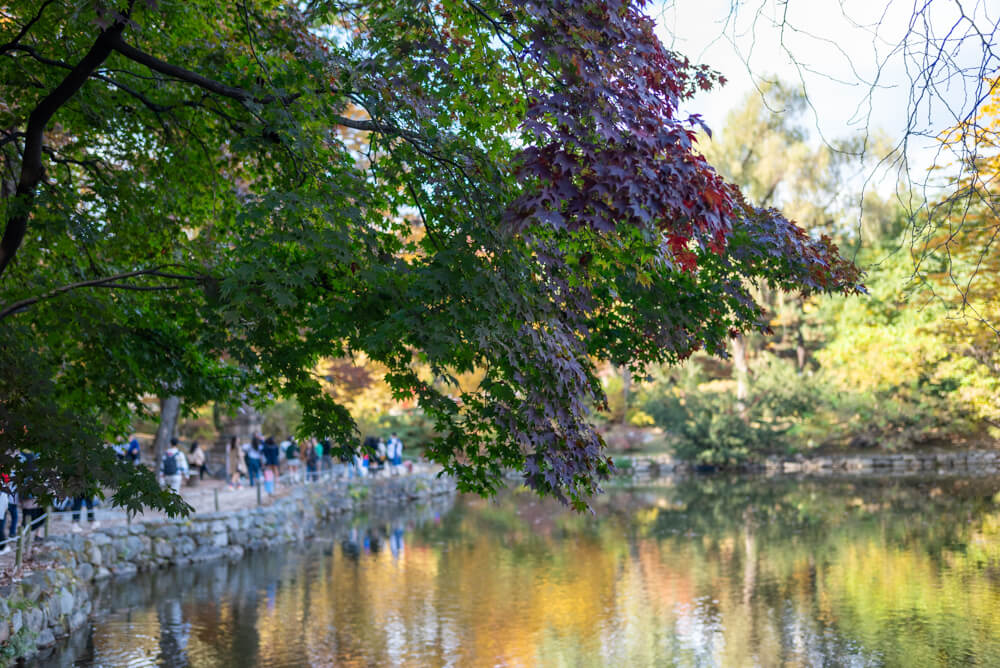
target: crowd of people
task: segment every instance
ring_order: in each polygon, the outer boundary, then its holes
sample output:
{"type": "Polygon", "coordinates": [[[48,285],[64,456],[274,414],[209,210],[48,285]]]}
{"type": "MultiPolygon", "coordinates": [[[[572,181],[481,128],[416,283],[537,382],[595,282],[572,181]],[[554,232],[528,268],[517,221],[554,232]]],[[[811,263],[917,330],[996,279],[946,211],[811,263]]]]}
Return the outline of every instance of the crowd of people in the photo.
{"type": "MultiPolygon", "coordinates": [[[[257,433],[247,442],[240,444],[234,436],[226,447],[225,474],[230,489],[241,489],[245,483],[252,487],[259,484],[269,493],[273,493],[280,480],[296,483],[327,477],[346,479],[357,477],[399,475],[403,470],[403,443],[395,432],[387,439],[372,436],[365,439],[362,446],[351,450],[335,445],[328,439],[308,438],[299,443],[291,436],[279,442],[272,437],[263,438],[257,433]]],[[[0,542],[13,538],[28,525],[38,530],[45,511],[33,496],[22,489],[7,474],[0,474],[0,542]]],[[[207,453],[196,440],[184,452],[178,439],[172,438],[156,469],[162,484],[179,493],[184,483],[197,475],[200,480],[211,474],[207,453]]],[[[80,521],[83,508],[87,508],[87,519],[92,529],[101,527],[95,516],[95,501],[93,497],[83,495],[63,500],[58,509],[72,511],[71,531],[82,532],[80,521]]],[[[137,437],[112,446],[119,458],[137,466],[142,463],[142,448],[137,437]]],[[[22,470],[29,470],[33,455],[24,452],[22,470]]],[[[10,551],[11,543],[0,545],[0,555],[10,551]]]]}
{"type": "Polygon", "coordinates": [[[279,443],[272,437],[263,438],[257,433],[247,442],[239,445],[237,437],[230,438],[226,454],[226,469],[230,489],[240,489],[245,479],[249,486],[261,485],[271,493],[282,475],[295,482],[314,480],[326,475],[342,478],[365,477],[371,475],[398,475],[403,469],[403,443],[395,432],[387,439],[372,437],[366,438],[362,447],[351,450],[335,445],[328,439],[307,438],[300,443],[290,436],[279,443]]]}

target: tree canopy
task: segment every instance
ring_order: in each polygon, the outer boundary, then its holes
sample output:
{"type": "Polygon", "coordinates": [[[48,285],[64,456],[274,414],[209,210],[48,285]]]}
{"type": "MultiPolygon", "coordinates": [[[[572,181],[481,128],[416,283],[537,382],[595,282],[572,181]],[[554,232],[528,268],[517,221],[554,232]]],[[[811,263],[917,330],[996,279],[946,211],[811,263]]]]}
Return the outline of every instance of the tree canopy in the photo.
{"type": "Polygon", "coordinates": [[[275,393],[295,397],[303,409],[302,429],[352,447],[358,436],[349,414],[324,388],[318,361],[360,351],[384,368],[394,394],[416,399],[441,435],[427,451],[468,490],[491,492],[507,468],[520,469],[531,487],[582,506],[611,466],[587,413],[605,401],[591,359],[604,359],[637,370],[650,363],[675,362],[700,349],[722,354],[731,335],[768,326],[748,287],[762,281],[782,290],[857,292],[859,273],[826,237],[814,239],[775,210],[755,207],[718,175],[694,147],[701,119],[678,113],[678,104],[721,78],[661,45],[640,1],[315,1],[95,0],[14,0],[0,12],[0,156],[3,178],[0,196],[0,469],[18,468],[17,448],[37,453],[30,483],[41,493],[71,493],[108,484],[119,504],[183,510],[178,499],[158,489],[150,475],[120,466],[101,443],[125,432],[148,394],[181,396],[191,406],[214,398],[249,402],[275,393]],[[456,374],[481,373],[478,386],[442,390],[456,374]],[[427,383],[413,364],[429,367],[439,382],[427,383]]]}

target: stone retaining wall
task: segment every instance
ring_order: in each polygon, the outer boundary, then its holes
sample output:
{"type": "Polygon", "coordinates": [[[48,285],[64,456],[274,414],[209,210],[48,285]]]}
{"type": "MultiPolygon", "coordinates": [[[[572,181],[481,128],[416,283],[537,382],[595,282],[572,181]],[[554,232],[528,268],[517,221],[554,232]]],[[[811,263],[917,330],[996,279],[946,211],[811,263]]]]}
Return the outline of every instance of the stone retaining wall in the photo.
{"type": "MultiPolygon", "coordinates": [[[[852,475],[899,475],[929,473],[959,473],[965,475],[1000,473],[1000,451],[990,450],[978,450],[962,452],[942,452],[863,454],[810,457],[802,455],[791,457],[770,457],[762,462],[744,466],[745,472],[761,472],[771,475],[794,474],[831,475],[843,474],[852,475]]],[[[694,469],[689,463],[675,460],[668,455],[624,457],[629,460],[629,465],[623,467],[621,462],[616,462],[622,474],[635,477],[658,476],[689,473],[694,469]]]]}
{"type": "Polygon", "coordinates": [[[829,474],[845,473],[849,474],[946,473],[952,472],[961,474],[994,473],[1000,470],[1000,451],[987,450],[983,451],[909,453],[786,458],[769,458],[757,469],[772,474],[790,473],[829,474]]]}
{"type": "Polygon", "coordinates": [[[297,489],[269,506],[247,510],[196,515],[185,519],[150,521],[102,529],[87,534],[52,537],[37,545],[32,564],[34,572],[17,582],[0,588],[0,666],[5,666],[55,644],[56,638],[82,627],[94,612],[94,589],[111,578],[128,578],[138,572],[223,558],[240,559],[249,550],[258,550],[301,540],[313,535],[320,525],[371,504],[383,507],[455,492],[452,479],[424,475],[415,475],[398,478],[370,479],[362,483],[305,486],[297,489]]]}

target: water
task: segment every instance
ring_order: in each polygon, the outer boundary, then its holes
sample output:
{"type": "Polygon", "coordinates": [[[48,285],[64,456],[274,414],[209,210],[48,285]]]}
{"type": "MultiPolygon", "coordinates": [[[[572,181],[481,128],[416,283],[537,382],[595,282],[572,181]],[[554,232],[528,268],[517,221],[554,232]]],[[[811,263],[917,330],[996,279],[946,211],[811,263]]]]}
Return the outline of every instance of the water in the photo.
{"type": "Polygon", "coordinates": [[[361,517],[310,544],[253,555],[236,564],[214,564],[159,572],[109,586],[102,594],[112,612],[68,640],[55,655],[36,666],[619,666],[871,666],[1000,665],[1000,505],[993,499],[1000,485],[996,478],[821,482],[704,478],[665,487],[614,489],[597,501],[595,517],[577,515],[525,493],[511,493],[491,502],[465,496],[411,509],[402,515],[361,517]]]}

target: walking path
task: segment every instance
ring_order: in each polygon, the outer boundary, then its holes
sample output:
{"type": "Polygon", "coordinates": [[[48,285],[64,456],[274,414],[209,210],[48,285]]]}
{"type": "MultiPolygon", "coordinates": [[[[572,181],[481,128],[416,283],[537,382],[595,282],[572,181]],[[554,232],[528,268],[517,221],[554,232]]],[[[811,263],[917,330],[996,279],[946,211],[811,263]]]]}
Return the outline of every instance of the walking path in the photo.
{"type": "MultiPolygon", "coordinates": [[[[193,479],[181,489],[181,496],[193,509],[192,514],[232,511],[270,505],[303,484],[333,485],[346,483],[349,479],[336,476],[330,471],[320,473],[318,479],[306,481],[301,473],[296,480],[287,474],[280,477],[273,494],[268,494],[261,485],[232,490],[225,481],[214,479],[199,480],[193,479]]],[[[79,510],[80,520],[77,530],[73,530],[72,511],[51,511],[36,533],[49,535],[86,534],[96,528],[127,525],[129,520],[124,510],[103,506],[93,510],[97,524],[90,524],[86,507],[79,510]]],[[[0,555],[0,582],[6,582],[19,570],[23,572],[31,569],[29,551],[25,546],[21,570],[17,568],[17,539],[9,539],[3,547],[9,547],[10,551],[0,555]]],[[[130,522],[140,522],[167,518],[165,514],[156,511],[147,511],[132,518],[130,522]]],[[[415,462],[411,471],[400,475],[433,472],[435,466],[415,462]]],[[[383,474],[353,480],[377,480],[390,477],[383,474]]]]}

